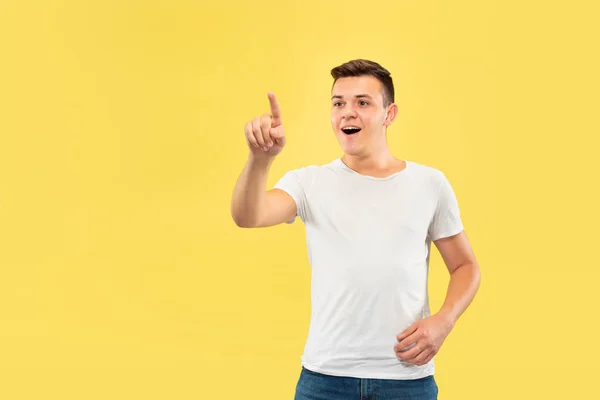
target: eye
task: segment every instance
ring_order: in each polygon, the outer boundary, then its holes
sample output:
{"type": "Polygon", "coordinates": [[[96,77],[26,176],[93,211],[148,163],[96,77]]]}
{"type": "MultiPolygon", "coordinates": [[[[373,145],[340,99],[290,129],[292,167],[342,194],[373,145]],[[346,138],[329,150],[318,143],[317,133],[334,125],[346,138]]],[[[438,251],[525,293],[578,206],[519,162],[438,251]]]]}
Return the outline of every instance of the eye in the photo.
{"type": "Polygon", "coordinates": [[[369,103],[365,101],[362,101],[361,99],[360,104],[363,105],[368,105],[369,103]]]}
{"type": "Polygon", "coordinates": [[[333,104],[334,106],[334,107],[338,105],[339,104],[341,104],[341,102],[337,102],[333,104]]]}

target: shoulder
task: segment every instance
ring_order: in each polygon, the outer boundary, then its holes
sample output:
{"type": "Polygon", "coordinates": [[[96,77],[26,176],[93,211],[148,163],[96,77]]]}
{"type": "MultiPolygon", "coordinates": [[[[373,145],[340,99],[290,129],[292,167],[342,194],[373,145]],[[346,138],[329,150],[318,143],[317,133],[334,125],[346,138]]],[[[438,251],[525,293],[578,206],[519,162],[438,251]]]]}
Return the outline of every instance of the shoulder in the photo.
{"type": "Polygon", "coordinates": [[[287,174],[296,175],[298,178],[305,179],[315,178],[324,175],[329,175],[335,173],[341,169],[339,163],[339,158],[326,164],[312,164],[298,167],[288,170],[287,174]]]}
{"type": "Polygon", "coordinates": [[[275,188],[300,191],[307,193],[311,192],[316,189],[318,191],[320,185],[321,185],[329,179],[324,179],[325,175],[331,175],[336,168],[335,161],[322,165],[312,164],[289,169],[284,174],[275,185],[275,188]]]}
{"type": "Polygon", "coordinates": [[[443,171],[433,166],[422,164],[412,161],[411,162],[411,175],[420,181],[435,189],[439,188],[439,187],[446,178],[446,177],[443,171]]]}

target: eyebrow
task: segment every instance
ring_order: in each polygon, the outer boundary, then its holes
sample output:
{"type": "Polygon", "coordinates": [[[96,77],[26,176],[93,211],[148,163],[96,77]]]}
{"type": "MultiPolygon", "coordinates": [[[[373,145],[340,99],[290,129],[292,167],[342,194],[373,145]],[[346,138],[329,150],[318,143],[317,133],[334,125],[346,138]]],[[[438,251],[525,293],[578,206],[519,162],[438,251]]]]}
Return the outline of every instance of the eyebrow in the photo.
{"type": "MultiPolygon", "coordinates": [[[[355,96],[355,98],[359,98],[364,97],[372,99],[372,97],[370,95],[366,94],[359,94],[355,96]]],[[[332,95],[332,99],[336,98],[343,99],[343,96],[338,95],[334,95],[333,97],[332,95]]]]}

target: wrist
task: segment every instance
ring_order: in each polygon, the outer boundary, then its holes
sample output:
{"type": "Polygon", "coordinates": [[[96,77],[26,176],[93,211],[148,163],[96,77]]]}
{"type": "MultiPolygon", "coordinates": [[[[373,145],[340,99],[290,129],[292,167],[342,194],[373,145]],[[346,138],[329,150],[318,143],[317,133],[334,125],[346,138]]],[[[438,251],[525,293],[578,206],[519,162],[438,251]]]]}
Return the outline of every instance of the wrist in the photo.
{"type": "Polygon", "coordinates": [[[273,156],[257,154],[250,152],[249,156],[248,157],[248,163],[253,165],[260,166],[270,166],[272,163],[275,157],[273,156]]]}
{"type": "Polygon", "coordinates": [[[436,315],[440,318],[444,320],[449,327],[453,327],[455,324],[457,319],[453,312],[449,309],[443,307],[436,315]]]}

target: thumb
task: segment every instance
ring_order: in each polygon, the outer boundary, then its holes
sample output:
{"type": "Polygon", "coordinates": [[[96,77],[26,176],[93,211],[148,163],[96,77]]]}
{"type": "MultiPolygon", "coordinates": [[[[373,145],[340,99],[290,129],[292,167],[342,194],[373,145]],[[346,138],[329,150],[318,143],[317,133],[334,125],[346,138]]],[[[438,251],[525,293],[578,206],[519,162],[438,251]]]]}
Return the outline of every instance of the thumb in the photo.
{"type": "Polygon", "coordinates": [[[270,135],[278,146],[284,146],[286,142],[286,139],[284,133],[283,128],[281,125],[279,126],[270,130],[270,135]]]}

